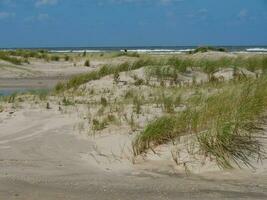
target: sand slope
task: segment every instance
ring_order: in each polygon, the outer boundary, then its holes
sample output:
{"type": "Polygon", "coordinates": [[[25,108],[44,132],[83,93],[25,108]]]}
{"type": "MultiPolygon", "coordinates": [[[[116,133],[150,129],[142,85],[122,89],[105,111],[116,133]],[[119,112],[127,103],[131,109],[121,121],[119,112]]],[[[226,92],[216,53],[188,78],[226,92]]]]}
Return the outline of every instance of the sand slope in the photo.
{"type": "Polygon", "coordinates": [[[43,108],[27,108],[29,109],[18,110],[12,114],[8,113],[11,111],[0,113],[0,199],[8,199],[43,200],[47,199],[54,200],[65,199],[146,199],[263,199],[267,199],[266,171],[258,173],[249,173],[237,171],[229,172],[226,171],[213,174],[192,175],[188,176],[182,172],[177,174],[168,171],[142,170],[137,166],[129,164],[117,165],[115,169],[113,164],[100,165],[90,154],[95,152],[95,145],[104,141],[105,137],[100,140],[90,137],[86,138],[80,135],[73,128],[78,121],[78,116],[67,114],[62,114],[55,109],[47,110],[43,108]]]}

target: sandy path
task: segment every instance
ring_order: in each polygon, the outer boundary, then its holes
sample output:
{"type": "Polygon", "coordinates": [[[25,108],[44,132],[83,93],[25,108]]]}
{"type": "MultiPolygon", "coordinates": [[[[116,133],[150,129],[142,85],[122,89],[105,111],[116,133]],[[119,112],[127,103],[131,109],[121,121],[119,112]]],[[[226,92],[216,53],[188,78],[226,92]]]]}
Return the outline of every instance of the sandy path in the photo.
{"type": "Polygon", "coordinates": [[[7,113],[0,113],[0,199],[7,200],[17,199],[34,200],[62,200],[75,199],[79,200],[96,199],[195,199],[267,199],[266,173],[252,174],[247,175],[242,178],[237,174],[233,174],[226,172],[201,176],[178,174],[141,170],[136,167],[123,168],[123,170],[117,169],[117,170],[98,168],[94,160],[84,160],[82,155],[89,154],[93,151],[94,141],[89,138],[86,139],[78,135],[72,126],[77,122],[75,117],[52,110],[32,109],[18,111],[11,115],[7,113]]]}

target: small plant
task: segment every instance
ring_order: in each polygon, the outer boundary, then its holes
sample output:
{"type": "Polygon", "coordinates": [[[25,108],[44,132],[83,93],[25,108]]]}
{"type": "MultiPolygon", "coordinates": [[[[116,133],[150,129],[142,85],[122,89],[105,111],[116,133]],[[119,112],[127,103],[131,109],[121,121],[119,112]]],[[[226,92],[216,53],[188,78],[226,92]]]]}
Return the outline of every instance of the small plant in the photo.
{"type": "Polygon", "coordinates": [[[82,55],[84,58],[87,54],[87,52],[85,50],[82,55]]]}
{"type": "Polygon", "coordinates": [[[17,97],[17,93],[15,93],[11,94],[8,98],[8,103],[15,103],[16,97],[17,97]]]}
{"type": "Polygon", "coordinates": [[[93,130],[98,131],[105,129],[107,125],[105,121],[100,121],[97,119],[93,119],[92,124],[92,128],[93,130]]]}
{"type": "Polygon", "coordinates": [[[47,99],[49,92],[48,90],[37,90],[30,93],[37,96],[38,96],[41,101],[45,101],[47,99]]]}
{"type": "Polygon", "coordinates": [[[135,93],[135,91],[133,90],[127,90],[124,96],[125,99],[129,99],[134,97],[135,93]]]}
{"type": "Polygon", "coordinates": [[[50,104],[48,101],[46,104],[46,109],[51,109],[50,104]]]}
{"type": "Polygon", "coordinates": [[[69,61],[70,60],[70,56],[69,55],[65,55],[64,59],[66,60],[64,61],[69,61]]]}
{"type": "Polygon", "coordinates": [[[84,66],[89,67],[90,67],[90,60],[87,59],[84,64],[84,66]]]}
{"type": "MultiPolygon", "coordinates": [[[[176,70],[174,71],[182,72],[182,73],[186,72],[186,71],[188,67],[192,67],[193,63],[192,65],[193,61],[190,59],[182,59],[174,57],[173,57],[168,60],[167,64],[171,66],[176,70]]],[[[176,72],[174,72],[173,75],[178,73],[176,72]]]]}
{"type": "Polygon", "coordinates": [[[116,71],[113,76],[114,82],[117,83],[120,81],[120,76],[118,72],[116,71]]]}
{"type": "Polygon", "coordinates": [[[144,84],[144,80],[139,78],[135,80],[134,84],[135,86],[139,86],[144,84]]]}
{"type": "Polygon", "coordinates": [[[172,97],[165,97],[164,95],[163,99],[163,103],[165,112],[169,113],[173,113],[174,111],[175,106],[173,101],[172,97]]]}
{"type": "Polygon", "coordinates": [[[136,96],[135,96],[133,100],[133,108],[135,113],[137,114],[141,114],[141,107],[142,103],[140,98],[136,96]]]}
{"type": "Polygon", "coordinates": [[[72,102],[64,96],[64,97],[62,101],[63,105],[66,106],[74,105],[74,103],[72,102]]]}
{"type": "Polygon", "coordinates": [[[106,107],[108,104],[108,102],[106,98],[105,97],[101,97],[101,98],[100,102],[103,107],[106,107]]]}
{"type": "Polygon", "coordinates": [[[51,58],[52,61],[57,61],[55,62],[60,61],[60,57],[57,55],[52,55],[51,58]]]}
{"type": "Polygon", "coordinates": [[[56,85],[54,91],[55,89],[55,93],[56,91],[57,93],[63,91],[65,88],[65,84],[62,82],[58,82],[56,85]]]}
{"type": "Polygon", "coordinates": [[[0,113],[4,111],[4,108],[1,104],[0,107],[0,113]]]}

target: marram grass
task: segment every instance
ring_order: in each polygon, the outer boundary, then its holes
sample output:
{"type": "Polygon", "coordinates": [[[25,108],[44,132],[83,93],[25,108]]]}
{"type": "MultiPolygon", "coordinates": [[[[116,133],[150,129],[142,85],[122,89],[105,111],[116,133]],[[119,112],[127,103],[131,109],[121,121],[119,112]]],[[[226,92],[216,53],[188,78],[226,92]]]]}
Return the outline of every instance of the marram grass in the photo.
{"type": "Polygon", "coordinates": [[[204,155],[214,157],[218,165],[223,168],[231,168],[235,166],[251,166],[251,159],[260,159],[263,154],[263,147],[257,137],[261,130],[261,125],[260,123],[262,114],[267,110],[267,77],[264,76],[256,80],[252,80],[235,83],[229,83],[217,93],[202,99],[193,105],[189,104],[187,110],[171,115],[167,115],[159,118],[147,125],[145,129],[139,135],[133,143],[133,147],[135,155],[141,154],[150,148],[171,141],[176,138],[188,134],[195,134],[200,151],[204,155]]]}

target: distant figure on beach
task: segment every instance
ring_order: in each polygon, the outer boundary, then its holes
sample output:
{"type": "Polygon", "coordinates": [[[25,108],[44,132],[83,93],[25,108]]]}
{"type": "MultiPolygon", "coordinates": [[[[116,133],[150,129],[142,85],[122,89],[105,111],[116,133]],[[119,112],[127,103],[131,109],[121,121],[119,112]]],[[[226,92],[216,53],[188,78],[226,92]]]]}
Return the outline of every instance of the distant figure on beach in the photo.
{"type": "Polygon", "coordinates": [[[124,52],[127,53],[127,49],[124,49],[124,52]]]}

